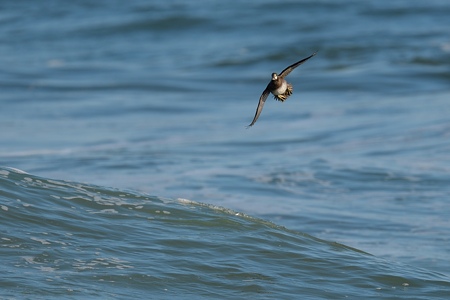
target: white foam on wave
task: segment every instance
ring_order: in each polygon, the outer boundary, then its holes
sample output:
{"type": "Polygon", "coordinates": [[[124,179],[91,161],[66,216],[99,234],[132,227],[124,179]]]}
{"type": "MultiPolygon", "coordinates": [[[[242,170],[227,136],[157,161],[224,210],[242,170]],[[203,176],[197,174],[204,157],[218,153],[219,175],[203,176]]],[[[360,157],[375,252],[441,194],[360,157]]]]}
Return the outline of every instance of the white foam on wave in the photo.
{"type": "Polygon", "coordinates": [[[28,174],[28,173],[22,170],[16,168],[10,167],[5,167],[5,169],[8,169],[6,170],[0,170],[0,172],[8,172],[8,174],[5,175],[9,175],[9,173],[7,170],[10,170],[8,171],[13,172],[21,174],[28,174]]]}
{"type": "Polygon", "coordinates": [[[228,214],[243,217],[249,217],[249,216],[243,213],[234,211],[234,210],[219,206],[215,205],[202,203],[187,199],[183,198],[178,198],[176,199],[179,203],[184,204],[186,204],[195,206],[206,207],[210,209],[228,214]]]}
{"type": "Polygon", "coordinates": [[[37,237],[32,237],[29,239],[39,242],[44,245],[50,245],[51,243],[44,239],[36,238],[37,237]]]}

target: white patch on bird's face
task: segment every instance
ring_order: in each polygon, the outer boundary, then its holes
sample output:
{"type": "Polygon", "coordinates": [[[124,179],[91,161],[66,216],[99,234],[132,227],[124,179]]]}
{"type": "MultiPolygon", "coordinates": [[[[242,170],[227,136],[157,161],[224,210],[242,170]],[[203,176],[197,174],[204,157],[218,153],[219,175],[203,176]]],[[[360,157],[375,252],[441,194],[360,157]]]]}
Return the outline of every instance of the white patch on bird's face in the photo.
{"type": "Polygon", "coordinates": [[[282,95],[286,92],[287,88],[287,82],[285,81],[283,81],[282,85],[278,88],[272,92],[272,94],[277,95],[282,95]]]}
{"type": "Polygon", "coordinates": [[[277,80],[278,79],[278,75],[276,73],[272,73],[272,80],[277,80]]]}

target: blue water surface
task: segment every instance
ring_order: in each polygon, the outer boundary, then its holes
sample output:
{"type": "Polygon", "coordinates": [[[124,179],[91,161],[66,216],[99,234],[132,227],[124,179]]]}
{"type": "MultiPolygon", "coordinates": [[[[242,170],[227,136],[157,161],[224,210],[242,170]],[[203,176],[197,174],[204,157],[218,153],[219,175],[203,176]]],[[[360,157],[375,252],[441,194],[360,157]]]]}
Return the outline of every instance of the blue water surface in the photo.
{"type": "Polygon", "coordinates": [[[5,298],[58,297],[126,298],[152,295],[156,298],[292,298],[301,294],[310,299],[345,298],[369,298],[442,299],[448,292],[449,261],[450,129],[450,41],[448,36],[450,5],[447,1],[254,1],[238,2],[194,1],[74,1],[65,3],[46,0],[5,2],[0,5],[0,175],[1,234],[2,278],[0,296],[5,298]],[[318,50],[318,54],[287,76],[295,92],[284,104],[268,98],[258,122],[248,130],[260,96],[272,74],[318,50]]]}

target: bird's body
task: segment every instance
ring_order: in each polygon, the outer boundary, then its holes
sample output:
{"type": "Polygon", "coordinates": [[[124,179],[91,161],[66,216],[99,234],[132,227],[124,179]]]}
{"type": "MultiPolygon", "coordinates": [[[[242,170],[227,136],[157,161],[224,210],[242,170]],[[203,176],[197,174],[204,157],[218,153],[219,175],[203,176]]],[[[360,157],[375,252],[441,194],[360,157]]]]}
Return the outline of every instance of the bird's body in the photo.
{"type": "Polygon", "coordinates": [[[282,71],[279,75],[276,73],[272,73],[272,79],[267,86],[260,97],[257,109],[253,120],[249,127],[254,125],[258,118],[261,112],[265,102],[270,92],[274,95],[275,100],[283,102],[293,93],[293,87],[284,79],[290,72],[310,58],[317,54],[317,51],[310,56],[299,61],[291,65],[282,71]]]}
{"type": "Polygon", "coordinates": [[[293,88],[291,84],[287,83],[284,79],[279,78],[274,82],[272,91],[270,92],[274,95],[274,99],[280,101],[284,102],[292,93],[293,92],[293,88]]]}

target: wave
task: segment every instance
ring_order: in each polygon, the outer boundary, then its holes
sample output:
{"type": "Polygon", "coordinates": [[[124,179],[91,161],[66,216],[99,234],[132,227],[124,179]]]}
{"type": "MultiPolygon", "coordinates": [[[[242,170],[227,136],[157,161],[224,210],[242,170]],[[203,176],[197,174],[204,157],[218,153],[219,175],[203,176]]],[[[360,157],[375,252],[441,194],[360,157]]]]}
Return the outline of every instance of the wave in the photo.
{"type": "Polygon", "coordinates": [[[304,233],[287,229],[276,224],[225,208],[183,199],[169,199],[132,191],[39,177],[16,169],[1,167],[0,172],[0,207],[1,221],[2,297],[45,298],[67,296],[78,298],[113,298],[150,297],[161,299],[208,298],[234,299],[247,297],[262,299],[305,297],[311,299],[370,298],[441,299],[449,293],[450,279],[444,275],[382,260],[367,253],[333,242],[321,240],[304,233]]]}

